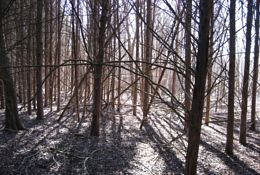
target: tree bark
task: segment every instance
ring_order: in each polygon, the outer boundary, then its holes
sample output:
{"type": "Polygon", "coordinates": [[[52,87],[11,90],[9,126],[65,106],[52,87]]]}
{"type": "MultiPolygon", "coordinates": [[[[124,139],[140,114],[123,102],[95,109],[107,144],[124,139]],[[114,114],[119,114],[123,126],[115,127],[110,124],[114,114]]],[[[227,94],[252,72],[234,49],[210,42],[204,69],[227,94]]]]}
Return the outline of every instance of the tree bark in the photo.
{"type": "Polygon", "coordinates": [[[247,25],[246,38],[246,47],[245,56],[244,75],[243,80],[242,97],[241,116],[240,130],[240,134],[239,141],[242,145],[246,145],[246,130],[247,116],[247,112],[248,94],[248,89],[249,77],[250,61],[250,57],[251,39],[252,22],[253,14],[253,9],[252,11],[253,4],[253,0],[248,0],[247,22],[246,27],[247,25]]]}
{"type": "Polygon", "coordinates": [[[252,102],[251,119],[251,124],[250,129],[254,131],[256,130],[256,93],[257,89],[258,73],[258,69],[259,51],[259,16],[259,4],[260,0],[257,0],[256,3],[256,11],[255,28],[255,38],[254,55],[254,60],[253,75],[253,79],[252,96],[252,102]]]}
{"type": "Polygon", "coordinates": [[[150,84],[149,82],[151,78],[151,67],[150,63],[152,58],[152,44],[153,46],[152,39],[152,2],[151,0],[147,0],[147,7],[146,24],[147,22],[145,37],[145,54],[144,73],[145,77],[144,80],[144,84],[143,107],[143,122],[146,122],[147,120],[148,115],[149,111],[149,104],[150,84]]]}
{"type": "Polygon", "coordinates": [[[210,40],[209,57],[209,62],[207,78],[207,90],[206,107],[205,123],[208,127],[210,119],[211,99],[211,95],[212,77],[212,65],[214,46],[214,40],[213,42],[214,35],[213,37],[214,33],[213,29],[214,27],[214,4],[212,3],[210,18],[210,40]]]}
{"type": "MultiPolygon", "coordinates": [[[[58,0],[57,9],[58,26],[57,29],[58,27],[57,35],[58,39],[57,37],[57,64],[59,65],[61,62],[61,31],[62,27],[61,12],[61,0],[58,0]]],[[[61,69],[60,67],[57,71],[57,111],[61,110],[60,109],[60,105],[61,97],[60,99],[61,93],[60,95],[61,87],[61,69]]]]}
{"type": "MultiPolygon", "coordinates": [[[[140,35],[139,28],[140,28],[139,15],[140,12],[139,7],[139,0],[136,0],[136,13],[135,17],[136,23],[136,49],[135,47],[136,51],[135,56],[137,58],[135,58],[138,63],[139,60],[139,50],[140,38],[139,40],[140,35]]],[[[135,81],[134,87],[133,98],[133,115],[137,116],[136,115],[137,107],[137,100],[138,92],[137,94],[138,82],[139,82],[138,79],[138,74],[137,76],[138,71],[137,67],[135,68],[136,72],[135,77],[134,81],[135,81]]],[[[137,63],[134,65],[139,66],[139,64],[137,63]]]]}
{"type": "Polygon", "coordinates": [[[203,113],[204,98],[206,78],[207,73],[207,69],[209,45],[209,27],[210,15],[212,4],[212,0],[200,0],[200,12],[199,35],[198,52],[196,62],[195,82],[193,94],[192,106],[189,121],[188,143],[188,147],[186,156],[185,169],[185,175],[191,175],[196,174],[197,161],[199,148],[201,128],[203,113]]]}
{"type": "Polygon", "coordinates": [[[228,85],[229,90],[228,91],[228,121],[227,126],[226,145],[225,151],[228,155],[232,155],[233,153],[233,139],[234,119],[234,104],[235,84],[235,64],[236,54],[235,56],[236,50],[235,45],[236,45],[235,41],[236,33],[235,19],[236,5],[236,0],[231,0],[230,3],[230,11],[229,9],[230,17],[230,28],[229,30],[230,34],[229,47],[230,49],[229,60],[228,85]]]}
{"type": "Polygon", "coordinates": [[[6,116],[5,125],[5,129],[12,130],[20,130],[24,129],[19,119],[17,105],[16,94],[14,86],[13,79],[11,75],[11,68],[10,61],[7,55],[5,46],[3,28],[3,21],[5,14],[3,14],[3,11],[6,4],[3,3],[6,3],[2,0],[0,0],[0,80],[2,80],[3,84],[4,93],[5,101],[5,108],[6,106],[5,113],[5,118],[6,116]]]}
{"type": "MultiPolygon", "coordinates": [[[[93,108],[92,120],[91,129],[91,136],[99,136],[99,122],[101,115],[102,95],[102,66],[104,58],[105,40],[106,34],[107,14],[107,10],[109,1],[107,0],[103,0],[101,4],[102,10],[101,12],[100,23],[98,38],[98,45],[99,49],[98,54],[95,61],[94,70],[94,81],[93,108]]],[[[94,19],[98,19],[96,18],[94,17],[94,19]]]]}
{"type": "Polygon", "coordinates": [[[42,119],[43,117],[43,104],[42,85],[42,71],[43,53],[42,34],[42,19],[43,1],[41,0],[37,0],[37,7],[36,26],[36,63],[38,67],[37,66],[36,75],[37,94],[37,119],[42,119]]]}
{"type": "Polygon", "coordinates": [[[185,119],[184,128],[187,132],[188,129],[189,119],[189,114],[191,103],[191,69],[190,71],[191,65],[191,24],[192,6],[192,0],[187,0],[186,3],[187,4],[185,22],[185,73],[185,96],[184,103],[186,110],[185,115],[185,119]]]}

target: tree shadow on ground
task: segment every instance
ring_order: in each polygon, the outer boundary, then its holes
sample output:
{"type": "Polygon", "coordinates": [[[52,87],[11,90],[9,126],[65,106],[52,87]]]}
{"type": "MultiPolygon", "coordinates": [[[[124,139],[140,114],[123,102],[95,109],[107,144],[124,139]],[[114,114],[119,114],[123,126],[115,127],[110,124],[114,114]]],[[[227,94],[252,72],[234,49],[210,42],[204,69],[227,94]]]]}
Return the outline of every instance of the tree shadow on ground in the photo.
{"type": "MultiPolygon", "coordinates": [[[[163,160],[165,164],[163,174],[173,173],[176,174],[181,174],[185,171],[183,166],[184,162],[176,156],[176,152],[173,150],[171,146],[167,144],[170,140],[167,138],[165,138],[163,132],[162,134],[162,129],[169,134],[172,139],[174,139],[174,137],[168,129],[166,129],[164,124],[163,124],[158,120],[151,118],[149,118],[149,122],[153,123],[150,125],[148,122],[143,125],[144,127],[145,134],[148,138],[151,146],[155,151],[159,153],[159,155],[163,160]]],[[[140,121],[141,121],[139,117],[138,119],[140,121]]]]}
{"type": "Polygon", "coordinates": [[[207,150],[213,153],[222,160],[225,164],[226,165],[231,169],[232,169],[235,174],[239,174],[244,175],[244,174],[251,175],[255,175],[260,174],[257,171],[251,168],[237,157],[238,156],[232,155],[234,156],[229,156],[226,154],[222,152],[213,146],[209,144],[204,141],[201,141],[201,145],[207,150]]]}
{"type": "MultiPolygon", "coordinates": [[[[213,131],[209,136],[207,130],[202,129],[202,138],[201,145],[205,150],[210,152],[214,154],[218,158],[226,165],[236,174],[260,174],[252,167],[250,167],[250,162],[257,162],[258,160],[257,156],[252,154],[253,152],[260,153],[260,150],[258,146],[258,141],[255,137],[256,132],[248,130],[247,135],[248,144],[245,146],[240,145],[238,141],[239,135],[240,120],[237,118],[235,118],[234,123],[234,156],[229,156],[224,153],[226,134],[225,132],[227,127],[226,122],[218,122],[210,123],[209,126],[205,126],[205,129],[208,128],[213,131]],[[215,132],[217,136],[211,134],[215,132]],[[250,153],[246,152],[249,151],[250,153]]],[[[222,121],[227,115],[214,116],[215,121],[222,121]]],[[[205,173],[213,173],[209,169],[205,168],[205,173]]],[[[247,127],[249,129],[249,122],[247,127]]],[[[201,165],[202,167],[205,165],[201,165]]]]}
{"type": "MultiPolygon", "coordinates": [[[[120,174],[118,173],[129,174],[129,170],[134,169],[131,162],[136,153],[136,141],[134,136],[125,134],[131,130],[131,134],[138,136],[140,131],[130,128],[128,130],[123,127],[125,121],[123,116],[117,115],[102,116],[101,121],[100,137],[89,137],[90,132],[89,129],[90,119],[86,117],[79,126],[74,115],[70,115],[64,116],[63,120],[59,123],[56,122],[58,116],[53,113],[40,122],[34,124],[27,132],[19,133],[19,136],[9,140],[13,141],[0,147],[0,154],[1,158],[8,161],[0,163],[0,174],[120,174]]],[[[32,123],[36,119],[29,118],[25,116],[24,122],[32,123]]]]}

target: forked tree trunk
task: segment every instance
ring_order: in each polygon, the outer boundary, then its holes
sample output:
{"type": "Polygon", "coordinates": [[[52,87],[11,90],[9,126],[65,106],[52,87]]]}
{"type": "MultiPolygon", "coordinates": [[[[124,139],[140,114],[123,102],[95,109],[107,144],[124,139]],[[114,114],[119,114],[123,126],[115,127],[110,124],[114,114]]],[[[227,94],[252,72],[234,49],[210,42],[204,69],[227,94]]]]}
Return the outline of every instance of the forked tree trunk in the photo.
{"type": "Polygon", "coordinates": [[[207,71],[208,56],[209,46],[209,26],[210,16],[212,4],[212,0],[200,0],[200,14],[199,33],[198,50],[196,62],[195,82],[193,94],[192,106],[189,121],[188,143],[188,147],[186,156],[185,169],[185,175],[192,175],[196,174],[197,161],[198,157],[199,146],[200,140],[201,126],[203,114],[204,96],[207,71]]]}
{"type": "Polygon", "coordinates": [[[244,75],[243,80],[242,97],[241,116],[240,133],[239,142],[244,145],[246,144],[246,130],[247,116],[247,112],[248,94],[248,89],[249,77],[250,61],[250,57],[251,39],[252,22],[253,14],[252,8],[253,6],[253,0],[248,0],[247,22],[246,37],[246,47],[245,56],[244,75]]]}
{"type": "Polygon", "coordinates": [[[230,3],[230,11],[229,9],[230,17],[230,35],[229,46],[230,50],[229,59],[229,65],[228,80],[229,78],[228,85],[228,89],[229,87],[228,94],[228,121],[227,126],[226,145],[225,151],[228,155],[232,155],[233,153],[233,139],[234,119],[234,104],[235,84],[235,61],[236,57],[235,53],[236,51],[235,44],[236,46],[235,39],[236,33],[235,18],[236,4],[236,0],[231,0],[230,3]]]}

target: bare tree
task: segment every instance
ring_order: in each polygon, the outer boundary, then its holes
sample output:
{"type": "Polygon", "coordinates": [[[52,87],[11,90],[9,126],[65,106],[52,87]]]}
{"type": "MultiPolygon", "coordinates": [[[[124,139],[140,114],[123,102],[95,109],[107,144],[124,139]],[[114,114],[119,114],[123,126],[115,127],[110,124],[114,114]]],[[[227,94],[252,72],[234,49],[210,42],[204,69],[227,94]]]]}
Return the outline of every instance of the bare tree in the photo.
{"type": "Polygon", "coordinates": [[[247,116],[247,112],[248,94],[248,89],[249,77],[250,61],[250,57],[251,39],[252,22],[253,14],[253,8],[252,10],[253,4],[253,0],[248,0],[247,14],[246,35],[246,45],[245,56],[244,75],[243,80],[242,97],[241,116],[240,133],[239,142],[244,145],[246,144],[246,130],[247,116]]]}
{"type": "Polygon", "coordinates": [[[9,58],[6,51],[4,38],[4,34],[3,30],[5,13],[4,11],[7,6],[8,3],[11,3],[7,1],[0,0],[0,74],[1,86],[3,86],[5,101],[5,118],[6,116],[5,124],[5,128],[9,130],[20,130],[24,129],[19,119],[17,105],[16,94],[14,86],[13,79],[11,73],[11,67],[9,58]]]}
{"type": "MultiPolygon", "coordinates": [[[[147,8],[146,13],[147,11],[146,19],[146,23],[145,42],[145,50],[144,71],[143,69],[145,76],[144,80],[144,84],[143,91],[144,91],[143,98],[143,122],[147,121],[147,117],[149,112],[149,103],[150,85],[149,80],[151,77],[151,66],[149,63],[151,62],[152,56],[152,25],[152,2],[151,0],[147,0],[147,8]]],[[[142,126],[141,124],[141,126],[140,129],[142,126]]]]}
{"type": "MultiPolygon", "coordinates": [[[[99,121],[101,116],[102,90],[102,64],[104,60],[105,41],[106,35],[107,15],[107,13],[109,5],[109,1],[108,0],[104,0],[101,2],[101,6],[102,10],[101,13],[99,30],[98,37],[98,53],[96,57],[94,68],[94,81],[93,108],[92,120],[91,129],[91,135],[94,136],[99,136],[99,121]]],[[[97,15],[99,11],[94,15],[94,19],[98,19],[97,15]]],[[[97,5],[97,3],[94,8],[95,10],[99,9],[97,5]]]]}
{"type": "Polygon", "coordinates": [[[191,25],[192,7],[192,0],[186,0],[186,4],[187,4],[186,8],[185,27],[185,65],[186,67],[185,72],[186,70],[185,79],[185,100],[184,102],[186,110],[185,117],[185,127],[184,125],[185,130],[188,130],[189,117],[189,113],[191,104],[191,66],[191,25]]]}
{"type": "Polygon", "coordinates": [[[192,105],[190,116],[189,115],[188,144],[185,166],[185,175],[191,175],[196,174],[197,161],[200,139],[201,126],[202,122],[203,112],[204,99],[205,87],[207,71],[209,44],[209,40],[210,16],[212,5],[213,4],[212,0],[200,0],[200,15],[199,30],[198,51],[196,61],[195,83],[194,87],[192,105]]]}
{"type": "Polygon", "coordinates": [[[211,16],[210,21],[210,39],[209,56],[208,72],[207,77],[207,89],[206,106],[205,123],[207,125],[209,125],[210,116],[211,102],[211,97],[212,79],[212,71],[213,61],[214,43],[214,24],[214,4],[211,5],[213,5],[210,16],[211,16]]]}
{"type": "Polygon", "coordinates": [[[43,103],[42,84],[42,70],[43,56],[43,52],[42,33],[42,17],[43,5],[43,1],[41,0],[37,0],[37,7],[36,26],[36,57],[37,67],[38,65],[36,72],[37,90],[37,119],[42,119],[43,117],[43,103]]]}
{"type": "Polygon", "coordinates": [[[236,50],[235,45],[236,45],[235,41],[236,33],[235,19],[236,5],[236,0],[231,0],[230,3],[230,7],[229,11],[230,15],[230,20],[229,27],[230,27],[229,31],[230,35],[229,46],[230,50],[229,55],[229,65],[228,80],[229,78],[228,85],[228,89],[229,87],[228,94],[228,119],[227,128],[226,141],[226,145],[225,152],[230,155],[234,154],[233,153],[233,139],[234,119],[234,104],[235,84],[235,65],[236,67],[235,61],[236,55],[236,50]]]}
{"type": "Polygon", "coordinates": [[[254,58],[253,75],[253,79],[252,96],[252,101],[251,118],[251,125],[250,129],[254,131],[256,130],[256,95],[257,85],[258,75],[258,71],[259,49],[259,16],[259,12],[260,0],[257,0],[256,3],[256,11],[255,28],[255,36],[254,53],[254,58]]]}
{"type": "MultiPolygon", "coordinates": [[[[139,27],[140,29],[139,15],[140,11],[139,13],[140,8],[139,5],[140,7],[139,3],[140,4],[139,0],[136,0],[136,17],[135,15],[136,19],[135,18],[136,22],[136,48],[135,46],[136,54],[136,61],[138,62],[139,60],[139,56],[140,54],[139,49],[140,51],[139,47],[140,41],[139,36],[140,38],[140,34],[139,27]]],[[[136,68],[135,81],[133,93],[133,115],[136,115],[137,103],[137,97],[138,93],[137,92],[138,84],[139,80],[138,82],[138,77],[137,73],[138,75],[137,69],[138,71],[137,67],[136,68]]],[[[137,63],[136,63],[136,66],[138,66],[140,65],[137,63]]]]}

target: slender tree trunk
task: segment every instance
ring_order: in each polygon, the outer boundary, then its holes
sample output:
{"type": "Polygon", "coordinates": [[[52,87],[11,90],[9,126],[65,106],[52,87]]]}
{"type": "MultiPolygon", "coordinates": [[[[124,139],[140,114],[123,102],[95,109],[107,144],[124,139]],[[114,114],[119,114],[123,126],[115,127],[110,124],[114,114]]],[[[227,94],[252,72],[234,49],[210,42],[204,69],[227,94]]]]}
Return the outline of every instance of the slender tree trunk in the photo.
{"type": "MultiPolygon", "coordinates": [[[[45,65],[51,64],[47,61],[49,61],[49,56],[50,58],[49,52],[49,48],[50,42],[49,38],[50,34],[50,26],[49,28],[50,22],[49,23],[51,17],[52,18],[51,14],[50,16],[49,5],[49,0],[45,0],[44,5],[44,14],[45,18],[44,29],[44,59],[45,65]]],[[[49,91],[50,93],[49,89],[50,85],[49,84],[50,81],[48,80],[51,78],[47,78],[49,79],[45,82],[45,91],[44,98],[45,96],[44,105],[46,108],[49,103],[49,95],[50,97],[49,91]]],[[[47,67],[44,68],[45,74],[45,76],[47,76],[49,72],[49,68],[47,67]]]]}
{"type": "Polygon", "coordinates": [[[258,74],[258,68],[259,50],[259,15],[259,6],[260,0],[257,0],[256,3],[256,11],[255,28],[255,33],[256,31],[255,37],[254,54],[254,60],[253,79],[252,96],[252,102],[251,119],[251,125],[250,129],[254,131],[256,130],[256,92],[257,88],[258,74]]]}
{"type": "MultiPolygon", "coordinates": [[[[143,122],[146,122],[147,120],[148,115],[149,111],[149,104],[150,88],[150,84],[149,82],[151,78],[151,66],[150,64],[152,56],[152,44],[153,46],[152,39],[152,2],[151,0],[147,0],[147,10],[146,23],[147,23],[145,35],[145,54],[144,73],[145,76],[144,81],[144,87],[143,106],[143,122]]],[[[140,129],[142,126],[141,124],[141,126],[140,129]]]]}
{"type": "Polygon", "coordinates": [[[42,85],[42,71],[43,53],[42,34],[42,16],[43,4],[43,0],[37,0],[37,8],[36,27],[36,63],[38,67],[37,66],[36,75],[37,93],[37,119],[42,119],[43,117],[43,104],[42,85]]]}
{"type": "Polygon", "coordinates": [[[227,126],[226,145],[225,151],[228,155],[232,155],[233,153],[233,139],[234,119],[234,104],[235,84],[235,68],[236,50],[235,45],[236,45],[235,41],[236,33],[235,19],[236,5],[236,0],[231,0],[230,3],[230,29],[230,35],[229,46],[230,50],[229,59],[229,66],[228,79],[229,77],[228,86],[229,90],[228,91],[228,121],[227,126]]]}
{"type": "MultiPolygon", "coordinates": [[[[58,36],[57,41],[57,64],[59,65],[61,62],[61,31],[62,27],[61,12],[60,14],[61,10],[61,0],[58,0],[57,9],[58,30],[57,33],[58,31],[57,38],[58,36]]],[[[61,100],[60,98],[61,94],[60,96],[61,86],[61,68],[58,68],[57,73],[57,111],[61,110],[60,109],[60,102],[61,100]]]]}
{"type": "MultiPolygon", "coordinates": [[[[176,90],[177,90],[176,86],[177,82],[176,84],[177,80],[176,82],[177,78],[177,73],[174,69],[172,72],[172,83],[171,87],[172,95],[175,96],[176,96],[176,90]]],[[[175,43],[175,49],[177,54],[179,54],[179,35],[177,32],[175,43]]],[[[173,59],[174,59],[174,64],[177,64],[177,56],[175,55],[173,59]]],[[[179,5],[179,2],[178,3],[179,5]]]]}
{"type": "MultiPolygon", "coordinates": [[[[91,128],[91,135],[94,136],[99,136],[99,122],[101,115],[102,95],[102,70],[103,66],[102,66],[104,58],[105,42],[106,33],[107,17],[107,11],[109,1],[107,0],[103,0],[101,4],[102,10],[100,20],[100,24],[98,38],[98,45],[99,49],[98,54],[95,61],[94,70],[94,83],[93,102],[93,112],[91,128]]],[[[94,19],[97,19],[97,12],[94,16],[94,19]]],[[[98,6],[96,4],[96,11],[98,6]]]]}
{"type": "Polygon", "coordinates": [[[138,77],[137,72],[138,74],[138,68],[136,67],[140,65],[138,64],[139,58],[139,52],[140,38],[139,40],[140,35],[139,28],[140,28],[139,17],[140,13],[139,8],[139,0],[136,0],[136,13],[135,17],[136,23],[136,48],[135,46],[136,51],[135,58],[137,62],[135,65],[136,65],[135,70],[136,72],[134,81],[135,81],[133,93],[133,115],[137,116],[136,115],[137,109],[137,99],[138,93],[137,88],[138,90],[138,86],[139,80],[138,82],[138,77]]]}
{"type": "MultiPolygon", "coordinates": [[[[117,10],[117,21],[118,27],[117,31],[118,39],[118,56],[119,60],[118,75],[118,89],[117,94],[118,102],[117,111],[120,111],[121,105],[121,94],[120,96],[121,92],[121,58],[122,60],[121,56],[122,58],[121,53],[121,33],[120,29],[121,29],[119,25],[120,21],[119,10],[117,10]]],[[[120,8],[119,3],[119,1],[117,1],[117,8],[120,8]]]]}
{"type": "MultiPolygon", "coordinates": [[[[49,60],[47,62],[51,65],[52,65],[53,55],[53,26],[54,28],[53,23],[53,18],[52,20],[53,14],[53,2],[54,1],[50,0],[48,4],[50,9],[50,15],[49,20],[50,18],[49,25],[49,46],[48,44],[49,48],[48,50],[49,52],[49,58],[45,58],[49,60]]],[[[50,82],[48,83],[49,85],[48,89],[49,93],[48,91],[49,97],[48,95],[50,107],[50,111],[52,111],[53,99],[54,95],[53,90],[54,92],[54,74],[52,73],[49,78],[48,81],[50,82]]],[[[51,66],[48,71],[49,72],[51,72],[51,68],[52,70],[51,66]]]]}
{"type": "MultiPolygon", "coordinates": [[[[28,102],[27,107],[27,111],[30,116],[32,112],[31,99],[32,98],[31,96],[32,92],[31,94],[32,89],[31,86],[31,81],[32,83],[31,78],[34,76],[31,76],[32,71],[30,69],[30,67],[29,67],[32,62],[32,51],[30,50],[33,50],[31,45],[32,39],[32,37],[28,37],[27,40],[27,54],[26,52],[27,56],[27,66],[28,66],[27,70],[26,74],[27,72],[27,100],[28,102]]],[[[30,36],[32,32],[32,28],[30,22],[28,22],[28,35],[30,36]]],[[[33,10],[31,6],[29,9],[29,15],[31,18],[32,14],[32,10],[33,10]]],[[[30,0],[30,4],[32,3],[31,1],[33,0],[30,0]]],[[[29,19],[28,21],[30,21],[29,19]]]]}
{"type": "Polygon", "coordinates": [[[186,0],[187,6],[186,10],[185,25],[185,65],[186,69],[185,80],[185,96],[184,103],[187,111],[185,113],[185,124],[184,128],[187,132],[189,121],[189,114],[191,103],[191,69],[190,71],[191,67],[191,24],[192,6],[192,0],[186,0]]]}
{"type": "Polygon", "coordinates": [[[197,60],[195,76],[195,82],[193,94],[192,106],[189,121],[188,143],[188,147],[186,156],[185,169],[185,175],[191,175],[196,174],[196,171],[198,155],[200,139],[201,126],[203,114],[204,96],[207,71],[208,56],[209,46],[209,26],[210,16],[212,4],[212,0],[200,0],[200,8],[199,38],[198,47],[197,60]]]}
{"type": "Polygon", "coordinates": [[[73,82],[75,89],[74,87],[75,94],[75,98],[74,103],[76,110],[76,116],[79,121],[79,95],[78,82],[79,70],[78,72],[79,67],[77,65],[77,61],[75,61],[79,59],[79,51],[80,53],[79,46],[79,22],[77,18],[77,15],[79,15],[79,0],[77,0],[77,7],[75,7],[75,0],[72,1],[73,9],[74,9],[72,13],[73,16],[71,17],[73,18],[72,23],[72,51],[74,62],[74,82],[73,82]],[[74,23],[76,23],[76,26],[75,25],[74,23]],[[76,20],[76,22],[74,21],[76,20]],[[76,19],[75,18],[76,16],[76,19]]]}
{"type": "Polygon", "coordinates": [[[207,91],[206,106],[205,124],[208,125],[209,123],[210,117],[211,101],[211,97],[212,75],[212,64],[214,47],[214,39],[213,41],[214,35],[213,37],[214,31],[213,32],[214,24],[214,4],[212,3],[211,13],[210,34],[210,40],[209,57],[209,62],[207,78],[207,91]]]}
{"type": "Polygon", "coordinates": [[[251,39],[252,22],[253,14],[253,9],[252,11],[253,4],[253,0],[248,0],[247,22],[246,40],[245,62],[244,69],[243,85],[242,92],[242,101],[241,112],[241,116],[240,133],[239,142],[244,145],[246,144],[246,130],[247,116],[247,112],[248,94],[248,89],[249,77],[250,61],[250,57],[251,39]]]}

